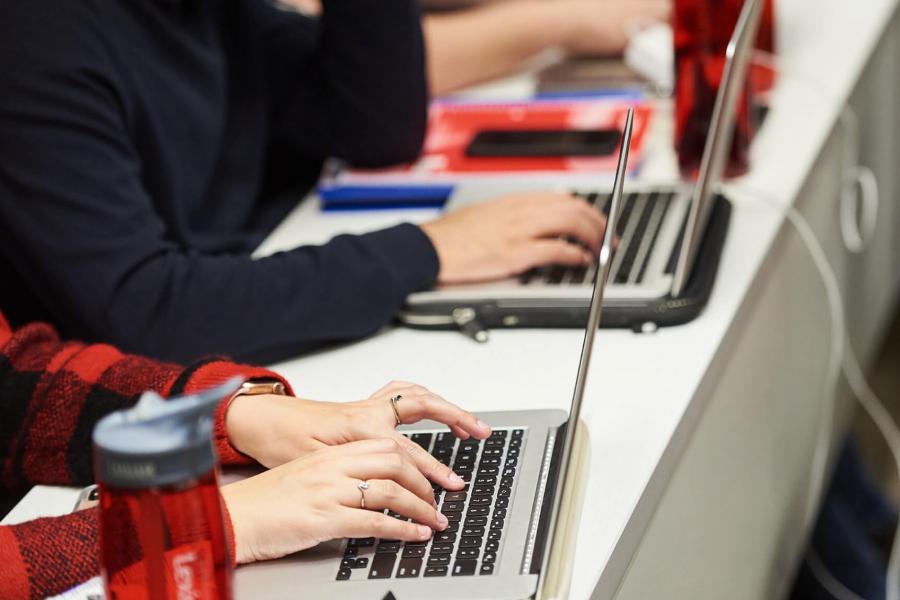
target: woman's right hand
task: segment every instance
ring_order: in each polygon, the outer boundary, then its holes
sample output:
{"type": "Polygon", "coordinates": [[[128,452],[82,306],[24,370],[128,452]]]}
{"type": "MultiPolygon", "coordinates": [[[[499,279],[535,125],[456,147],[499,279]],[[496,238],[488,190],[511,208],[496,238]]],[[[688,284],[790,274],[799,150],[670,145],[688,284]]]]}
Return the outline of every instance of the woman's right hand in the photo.
{"type": "Polygon", "coordinates": [[[328,447],[250,478],[222,487],[222,495],[232,520],[237,563],[245,563],[276,558],[309,548],[330,539],[377,537],[410,541],[427,541],[434,531],[443,531],[448,525],[446,518],[437,510],[431,485],[418,469],[407,451],[393,439],[377,439],[328,447]],[[365,492],[366,509],[361,508],[361,492],[357,484],[367,480],[370,486],[365,492]],[[385,509],[411,518],[413,522],[407,522],[381,513],[385,509]]]}

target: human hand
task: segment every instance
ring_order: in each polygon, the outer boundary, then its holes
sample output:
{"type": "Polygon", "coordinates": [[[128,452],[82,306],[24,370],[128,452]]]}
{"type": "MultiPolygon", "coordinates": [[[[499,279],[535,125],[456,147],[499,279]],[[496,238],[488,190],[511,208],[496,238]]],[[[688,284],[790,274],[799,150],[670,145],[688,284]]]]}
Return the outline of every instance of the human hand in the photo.
{"type": "Polygon", "coordinates": [[[671,19],[672,4],[671,0],[561,0],[553,3],[553,8],[568,21],[561,46],[571,55],[617,55],[622,53],[628,44],[632,29],[643,24],[657,22],[667,22],[671,19]]]}
{"type": "Polygon", "coordinates": [[[427,541],[435,531],[447,529],[447,518],[437,510],[431,486],[419,471],[408,452],[392,438],[355,442],[323,449],[250,478],[222,487],[221,492],[232,522],[237,563],[244,563],[277,558],[312,547],[327,540],[348,537],[377,537],[410,541],[427,541]],[[382,513],[384,509],[410,517],[413,522],[398,519],[382,513]],[[364,492],[365,510],[362,506],[363,493],[357,486],[364,481],[370,486],[364,492]]]}
{"type": "Polygon", "coordinates": [[[519,274],[535,267],[551,264],[576,266],[590,264],[599,250],[605,225],[605,217],[583,200],[566,194],[534,192],[514,194],[499,199],[468,206],[421,226],[437,250],[440,263],[439,283],[461,283],[503,278],[519,274]],[[562,238],[573,238],[583,242],[583,246],[562,238]]]}
{"type": "Polygon", "coordinates": [[[284,396],[237,396],[225,416],[229,440],[234,448],[270,468],[310,454],[322,448],[367,439],[390,439],[407,452],[421,472],[431,480],[448,489],[461,489],[462,480],[418,445],[395,430],[397,423],[390,401],[390,397],[401,396],[396,406],[403,424],[410,424],[427,418],[448,425],[453,434],[463,439],[473,436],[482,440],[491,434],[491,428],[468,412],[450,403],[421,386],[406,382],[392,382],[376,392],[366,400],[346,403],[321,402],[284,396]]]}

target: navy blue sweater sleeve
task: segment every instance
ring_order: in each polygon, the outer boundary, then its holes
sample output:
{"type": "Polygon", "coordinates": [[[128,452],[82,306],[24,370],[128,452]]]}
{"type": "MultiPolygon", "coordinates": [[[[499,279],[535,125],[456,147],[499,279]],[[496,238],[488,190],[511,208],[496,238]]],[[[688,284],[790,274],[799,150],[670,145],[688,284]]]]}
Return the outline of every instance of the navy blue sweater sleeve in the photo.
{"type": "Polygon", "coordinates": [[[82,10],[83,2],[41,2],[55,17],[32,12],[34,23],[20,17],[14,21],[41,33],[3,31],[3,12],[28,3],[12,2],[0,9],[0,182],[0,253],[30,284],[33,295],[51,310],[69,335],[113,342],[128,350],[167,359],[189,360],[208,353],[225,353],[245,359],[274,360],[325,342],[367,335],[387,323],[409,293],[433,284],[438,268],[435,251],[421,229],[408,224],[362,236],[343,236],[319,247],[304,247],[255,261],[246,255],[204,253],[175,243],[142,184],[142,165],[128,138],[125,107],[99,67],[108,59],[101,36],[91,34],[91,18],[59,18],[67,11],[82,10]]]}
{"type": "Polygon", "coordinates": [[[269,83],[273,91],[273,135],[279,141],[294,144],[308,154],[341,158],[356,165],[375,167],[411,161],[419,154],[424,135],[427,117],[427,88],[424,46],[418,2],[405,0],[324,0],[321,21],[276,9],[264,2],[259,3],[260,18],[263,23],[269,83]],[[308,43],[310,29],[317,29],[319,41],[313,53],[315,60],[310,61],[308,43]]]}

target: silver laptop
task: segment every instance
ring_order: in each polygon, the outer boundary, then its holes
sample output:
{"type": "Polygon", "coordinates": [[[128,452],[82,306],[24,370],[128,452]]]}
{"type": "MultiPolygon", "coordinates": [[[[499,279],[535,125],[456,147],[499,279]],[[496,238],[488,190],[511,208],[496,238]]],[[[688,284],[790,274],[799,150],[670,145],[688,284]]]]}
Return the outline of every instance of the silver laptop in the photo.
{"type": "MultiPolygon", "coordinates": [[[[735,113],[743,89],[762,10],[762,0],[746,0],[728,47],[723,79],[718,92],[696,185],[630,185],[616,229],[621,239],[619,250],[611,266],[610,287],[605,297],[603,326],[626,327],[638,330],[687,322],[699,315],[712,290],[730,214],[730,203],[717,193],[734,132],[735,113]]],[[[424,328],[459,328],[481,342],[487,339],[486,329],[498,327],[580,327],[586,317],[596,265],[586,268],[552,266],[532,271],[519,278],[486,284],[445,286],[410,296],[398,319],[409,326],[424,328]]],[[[535,182],[461,183],[448,202],[448,211],[508,193],[537,189],[535,182]]],[[[609,210],[611,194],[598,190],[571,190],[605,213],[609,210]]]]}
{"type": "MultiPolygon", "coordinates": [[[[434,487],[441,511],[447,516],[451,526],[427,542],[411,543],[371,538],[333,541],[284,559],[241,567],[236,572],[236,597],[265,599],[310,598],[441,598],[494,599],[534,597],[545,574],[563,498],[570,494],[573,483],[566,476],[574,445],[576,426],[580,415],[595,333],[599,325],[604,289],[614,260],[612,227],[607,229],[601,249],[570,412],[545,410],[481,413],[479,417],[494,427],[489,440],[458,440],[443,426],[429,421],[402,428],[402,432],[464,478],[468,484],[463,492],[450,492],[434,487]]],[[[608,220],[614,224],[618,221],[634,114],[629,110],[608,220]]]]}

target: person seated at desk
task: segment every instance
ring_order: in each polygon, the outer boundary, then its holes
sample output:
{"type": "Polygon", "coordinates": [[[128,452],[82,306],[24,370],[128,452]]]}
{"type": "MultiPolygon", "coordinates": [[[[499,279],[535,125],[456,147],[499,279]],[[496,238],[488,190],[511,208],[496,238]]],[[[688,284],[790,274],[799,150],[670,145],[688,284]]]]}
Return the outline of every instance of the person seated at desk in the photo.
{"type": "MultiPolygon", "coordinates": [[[[423,16],[423,26],[426,42],[430,90],[435,96],[520,71],[527,61],[550,49],[560,49],[568,56],[612,56],[622,54],[628,44],[630,29],[641,24],[670,20],[672,0],[420,0],[423,7],[442,10],[423,16]]],[[[282,2],[308,14],[319,14],[321,0],[282,0],[282,2]]]]}
{"type": "MultiPolygon", "coordinates": [[[[428,418],[443,422],[459,437],[487,438],[491,429],[471,415],[419,386],[395,381],[361,402],[335,404],[275,395],[242,395],[221,404],[214,417],[214,442],[223,465],[261,464],[272,469],[222,488],[227,524],[232,532],[234,560],[239,563],[280,557],[334,538],[374,536],[411,541],[425,540],[448,524],[436,510],[430,480],[449,490],[461,490],[464,481],[394,429],[397,419],[388,398],[400,394],[396,413],[405,424],[428,418]],[[359,480],[371,480],[367,498],[368,511],[360,509],[359,480]],[[377,511],[386,508],[412,517],[417,523],[406,523],[377,511]]],[[[212,358],[183,367],[123,354],[110,346],[62,342],[50,325],[34,323],[13,331],[0,312],[0,490],[14,491],[33,485],[87,485],[93,481],[91,434],[96,423],[109,412],[132,406],[143,391],[153,390],[166,395],[194,392],[236,377],[288,383],[271,371],[212,358]]],[[[0,526],[0,598],[41,598],[58,594],[99,574],[98,519],[97,508],[58,517],[40,519],[13,526],[0,526]]]]}
{"type": "Polygon", "coordinates": [[[419,153],[426,121],[427,93],[420,15],[414,0],[326,0],[320,19],[276,8],[266,0],[149,0],[134,2],[6,0],[0,6],[0,239],[0,304],[13,324],[50,320],[67,336],[114,343],[126,350],[175,361],[218,352],[258,362],[272,362],[327,343],[363,337],[389,322],[410,293],[444,282],[506,277],[543,264],[586,264],[599,246],[604,220],[585,201],[561,194],[538,194],[502,199],[418,226],[406,224],[364,235],[340,236],[321,246],[306,246],[255,261],[250,254],[316,182],[324,158],[338,157],[360,166],[379,166],[411,160],[419,153]]]}

